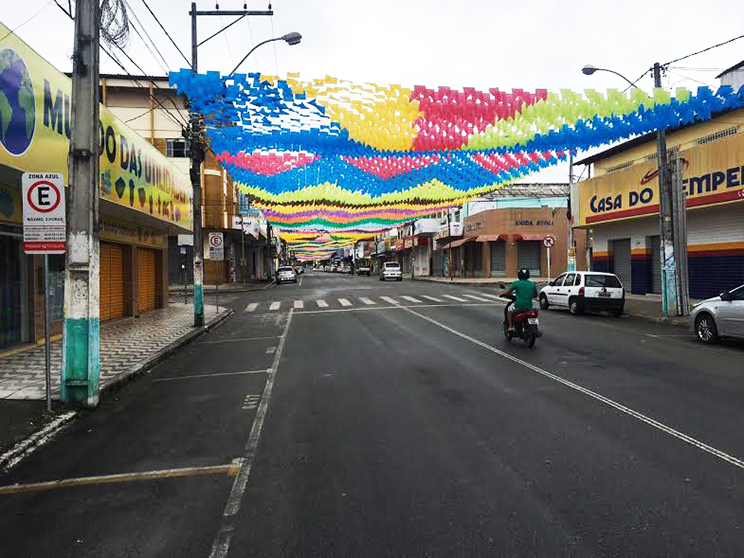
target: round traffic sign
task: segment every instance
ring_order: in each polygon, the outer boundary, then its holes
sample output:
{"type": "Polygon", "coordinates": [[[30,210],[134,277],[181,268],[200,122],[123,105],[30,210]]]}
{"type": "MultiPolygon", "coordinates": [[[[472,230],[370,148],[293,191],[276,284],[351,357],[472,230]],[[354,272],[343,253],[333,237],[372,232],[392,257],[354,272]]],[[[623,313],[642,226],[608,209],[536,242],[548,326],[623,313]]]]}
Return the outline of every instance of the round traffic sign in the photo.
{"type": "Polygon", "coordinates": [[[555,238],[553,237],[548,236],[543,241],[545,246],[549,248],[555,245],[555,238]]]}
{"type": "Polygon", "coordinates": [[[216,235],[211,235],[209,241],[211,246],[215,247],[219,247],[223,244],[223,240],[221,235],[214,234],[216,235]]]}
{"type": "Polygon", "coordinates": [[[61,193],[57,186],[51,182],[45,180],[41,180],[32,184],[27,191],[27,201],[30,207],[35,211],[41,213],[48,213],[55,210],[59,205],[62,198],[61,193]]]}

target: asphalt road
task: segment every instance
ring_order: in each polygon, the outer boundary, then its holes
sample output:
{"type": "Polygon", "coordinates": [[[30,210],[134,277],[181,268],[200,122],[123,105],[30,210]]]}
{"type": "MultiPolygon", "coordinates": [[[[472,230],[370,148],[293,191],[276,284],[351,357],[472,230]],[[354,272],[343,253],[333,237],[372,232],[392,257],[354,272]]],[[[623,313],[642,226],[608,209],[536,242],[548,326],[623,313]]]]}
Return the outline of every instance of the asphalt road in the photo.
{"type": "Polygon", "coordinates": [[[0,538],[4,556],[740,556],[744,547],[744,412],[744,344],[702,345],[683,329],[603,316],[573,317],[559,310],[540,313],[544,335],[533,350],[501,336],[502,306],[492,290],[417,282],[381,283],[376,279],[308,272],[300,282],[257,292],[220,296],[236,311],[234,316],[80,419],[0,481],[0,486],[18,485],[12,494],[0,487],[0,538]]]}

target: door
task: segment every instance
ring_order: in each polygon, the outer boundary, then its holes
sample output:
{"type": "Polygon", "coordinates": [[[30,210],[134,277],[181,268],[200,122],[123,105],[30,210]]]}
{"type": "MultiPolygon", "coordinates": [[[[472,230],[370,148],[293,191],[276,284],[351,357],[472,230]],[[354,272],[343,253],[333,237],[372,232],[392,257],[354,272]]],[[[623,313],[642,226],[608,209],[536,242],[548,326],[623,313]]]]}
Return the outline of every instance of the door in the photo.
{"type": "Polygon", "coordinates": [[[659,236],[653,236],[651,239],[651,292],[655,294],[661,294],[661,261],[660,238],[659,236]]]}
{"type": "Polygon", "coordinates": [[[537,277],[541,276],[541,249],[542,243],[539,241],[518,241],[518,268],[528,268],[532,277],[537,277]]]}
{"type": "Polygon", "coordinates": [[[0,350],[19,344],[24,341],[23,314],[24,310],[22,302],[24,298],[23,293],[24,289],[22,272],[23,258],[20,239],[12,236],[0,235],[0,286],[0,350]]]}
{"type": "Polygon", "coordinates": [[[568,307],[568,301],[575,281],[576,275],[575,273],[570,273],[566,275],[566,276],[562,284],[556,288],[555,303],[558,306],[564,307],[568,307]]]}
{"type": "Polygon", "coordinates": [[[490,250],[490,273],[492,277],[505,277],[506,271],[505,242],[502,240],[493,242],[489,242],[490,250]]]}
{"type": "Polygon", "coordinates": [[[156,266],[156,254],[154,250],[138,248],[137,251],[137,306],[139,313],[147,312],[156,308],[157,295],[156,266]]]}
{"type": "Polygon", "coordinates": [[[721,331],[719,332],[724,335],[728,335],[740,337],[744,337],[744,285],[731,292],[732,297],[732,301],[721,301],[717,308],[721,331]]]}
{"type": "Polygon", "coordinates": [[[559,293],[563,283],[566,278],[567,274],[565,273],[552,281],[548,286],[545,291],[549,304],[554,305],[558,305],[559,293]]]}
{"type": "Polygon", "coordinates": [[[99,293],[100,303],[99,312],[101,321],[124,317],[125,301],[124,248],[120,245],[102,242],[100,246],[100,264],[99,293]]]}
{"type": "Polygon", "coordinates": [[[613,273],[619,278],[627,292],[631,292],[631,254],[630,239],[612,240],[613,262],[613,273]]]}

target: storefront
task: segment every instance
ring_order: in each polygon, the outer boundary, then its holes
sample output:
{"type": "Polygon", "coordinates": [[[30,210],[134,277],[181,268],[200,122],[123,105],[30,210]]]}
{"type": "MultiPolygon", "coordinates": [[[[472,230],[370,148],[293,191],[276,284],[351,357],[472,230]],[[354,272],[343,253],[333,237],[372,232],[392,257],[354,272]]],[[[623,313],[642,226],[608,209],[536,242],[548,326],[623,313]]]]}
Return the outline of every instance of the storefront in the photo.
{"type": "MultiPolygon", "coordinates": [[[[43,256],[26,256],[22,250],[22,227],[21,178],[23,172],[61,172],[68,184],[68,158],[71,117],[71,82],[0,24],[0,34],[5,37],[0,49],[0,59],[8,63],[8,69],[0,73],[0,91],[10,102],[10,119],[0,137],[0,308],[0,351],[25,343],[32,343],[44,338],[44,303],[50,304],[52,319],[52,335],[61,333],[64,303],[65,256],[49,256],[49,300],[45,300],[43,256]]],[[[100,319],[107,320],[137,315],[167,304],[167,234],[189,233],[192,225],[191,190],[189,179],[151,145],[105,108],[100,107],[100,148],[99,259],[100,319]]]]}
{"type": "MultiPolygon", "coordinates": [[[[669,136],[669,150],[678,150],[683,167],[682,184],[687,196],[687,249],[690,297],[699,299],[713,296],[744,283],[744,136],[737,127],[731,128],[728,123],[737,115],[726,116],[727,134],[715,133],[702,136],[692,128],[669,136]]],[[[661,293],[661,255],[659,230],[657,165],[655,161],[653,138],[647,138],[646,142],[632,144],[618,155],[619,146],[606,157],[613,156],[611,167],[600,175],[579,184],[579,226],[589,231],[591,239],[591,265],[594,270],[615,272],[630,292],[643,295],[661,293]]],[[[584,162],[604,164],[601,154],[584,162]]]]}

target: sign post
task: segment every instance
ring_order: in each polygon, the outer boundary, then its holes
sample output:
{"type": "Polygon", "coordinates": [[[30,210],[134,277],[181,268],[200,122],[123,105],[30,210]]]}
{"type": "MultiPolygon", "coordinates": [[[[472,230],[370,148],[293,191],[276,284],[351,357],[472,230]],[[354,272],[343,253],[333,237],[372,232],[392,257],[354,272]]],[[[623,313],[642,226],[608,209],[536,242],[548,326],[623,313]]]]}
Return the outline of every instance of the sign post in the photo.
{"type": "Polygon", "coordinates": [[[549,282],[551,279],[551,248],[555,243],[555,237],[548,236],[542,241],[547,249],[547,258],[548,278],[549,282]]]}
{"type": "Polygon", "coordinates": [[[44,255],[45,315],[45,386],[47,411],[51,411],[51,362],[50,332],[51,315],[49,269],[48,254],[64,254],[66,249],[66,221],[64,181],[62,173],[23,173],[22,181],[24,253],[44,255]]]}
{"type": "MultiPolygon", "coordinates": [[[[209,232],[209,258],[214,261],[224,261],[224,238],[223,233],[213,232],[209,232]]],[[[216,311],[219,315],[219,278],[218,278],[215,285],[216,301],[216,311]]]]}

